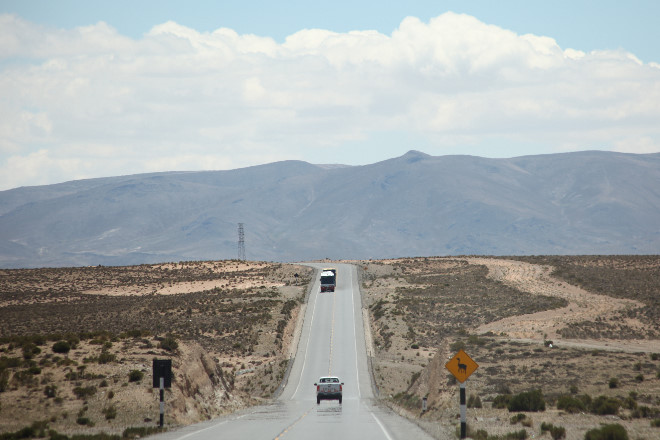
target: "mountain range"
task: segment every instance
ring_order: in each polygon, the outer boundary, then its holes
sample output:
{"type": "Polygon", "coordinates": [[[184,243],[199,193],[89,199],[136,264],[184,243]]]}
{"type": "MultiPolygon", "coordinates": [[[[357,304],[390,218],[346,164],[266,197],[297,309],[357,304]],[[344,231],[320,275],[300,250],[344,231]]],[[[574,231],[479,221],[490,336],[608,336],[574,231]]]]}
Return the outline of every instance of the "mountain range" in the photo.
{"type": "Polygon", "coordinates": [[[82,180],[44,186],[23,187],[0,192],[0,268],[14,268],[101,265],[128,265],[169,261],[233,259],[238,257],[238,224],[243,222],[246,259],[289,262],[324,259],[372,259],[421,256],[482,255],[660,254],[660,154],[630,154],[590,151],[496,159],[468,156],[432,156],[413,150],[403,156],[364,166],[316,165],[300,161],[285,161],[226,171],[167,172],[82,180]]]}

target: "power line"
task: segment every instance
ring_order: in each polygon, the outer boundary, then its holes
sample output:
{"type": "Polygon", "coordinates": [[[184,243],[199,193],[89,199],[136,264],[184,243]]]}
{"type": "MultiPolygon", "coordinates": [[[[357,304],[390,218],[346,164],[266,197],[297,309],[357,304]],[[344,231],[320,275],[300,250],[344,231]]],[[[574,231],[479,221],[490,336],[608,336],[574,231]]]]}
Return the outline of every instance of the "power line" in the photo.
{"type": "Polygon", "coordinates": [[[238,259],[242,261],[246,260],[245,244],[244,235],[244,224],[242,223],[238,223],[238,259]]]}

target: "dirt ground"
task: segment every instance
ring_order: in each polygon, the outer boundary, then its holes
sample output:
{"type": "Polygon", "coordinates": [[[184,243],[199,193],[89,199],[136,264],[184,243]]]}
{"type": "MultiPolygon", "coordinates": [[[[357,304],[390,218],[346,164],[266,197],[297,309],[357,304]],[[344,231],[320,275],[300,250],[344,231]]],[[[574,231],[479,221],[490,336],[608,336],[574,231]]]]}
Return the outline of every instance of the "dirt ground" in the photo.
{"type": "MultiPolygon", "coordinates": [[[[507,258],[473,257],[414,258],[352,262],[360,268],[368,351],[381,402],[421,425],[437,439],[454,439],[459,425],[458,384],[444,364],[461,348],[480,365],[466,383],[469,398],[468,429],[472,436],[501,436],[524,429],[528,438],[551,437],[540,430],[543,422],[566,428],[566,439],[583,439],[586,431],[608,423],[622,423],[631,439],[660,439],[660,428],[650,426],[660,415],[660,256],[511,257],[507,258]],[[493,406],[499,398],[540,389],[546,404],[546,411],[526,412],[523,420],[511,422],[516,413],[493,406]],[[616,402],[616,414],[598,415],[587,409],[574,414],[557,408],[558,401],[565,396],[595,400],[602,396],[616,402]],[[422,414],[421,403],[426,396],[429,410],[422,414]]],[[[296,348],[312,271],[307,267],[273,263],[219,261],[137,266],[15,270],[0,270],[0,433],[13,432],[40,420],[59,433],[120,433],[128,427],[154,427],[158,419],[158,393],[150,382],[153,358],[172,358],[174,374],[173,387],[166,392],[166,427],[173,427],[204,420],[273,398],[296,348]],[[56,352],[55,343],[68,342],[69,352],[56,352]]]]}
{"type": "Polygon", "coordinates": [[[276,393],[294,351],[294,334],[302,325],[301,318],[312,270],[303,266],[241,261],[217,261],[119,267],[13,270],[0,270],[0,432],[15,432],[35,422],[46,422],[49,428],[66,435],[103,432],[120,435],[126,428],[155,427],[159,419],[159,391],[151,386],[153,358],[171,359],[173,367],[173,388],[166,390],[166,428],[204,420],[268,400],[276,393]],[[65,353],[55,352],[54,345],[65,341],[72,347],[65,353]]]}
{"type": "Polygon", "coordinates": [[[542,435],[541,423],[564,427],[567,439],[583,439],[586,431],[610,423],[619,423],[625,427],[631,439],[660,439],[660,428],[651,426],[651,422],[660,417],[660,341],[655,313],[660,305],[660,257],[639,257],[636,265],[634,257],[612,257],[590,258],[588,262],[576,257],[560,257],[562,272],[552,265],[511,259],[474,257],[456,258],[447,257],[360,262],[363,291],[371,325],[374,375],[384,402],[401,414],[414,420],[438,439],[455,438],[459,421],[459,385],[444,365],[460,348],[464,349],[480,366],[466,382],[467,394],[482,407],[468,409],[468,430],[474,435],[481,429],[481,435],[502,436],[525,429],[529,438],[542,435]],[[526,413],[525,426],[510,420],[516,413],[492,407],[497,397],[535,390],[541,390],[547,406],[545,411],[526,413]],[[590,414],[587,410],[574,414],[556,409],[556,403],[561,396],[609,397],[620,404],[616,414],[604,415],[590,414]],[[627,299],[623,293],[630,280],[641,278],[648,280],[627,299]],[[588,281],[611,277],[609,289],[588,281]],[[619,329],[622,339],[612,338],[612,328],[619,329]],[[423,396],[427,398],[428,412],[421,412],[423,396]],[[583,273],[586,267],[610,274],[583,273]],[[580,278],[583,286],[566,282],[580,278]],[[564,337],[581,333],[592,337],[564,337]],[[617,387],[609,387],[614,378],[617,387]]]}

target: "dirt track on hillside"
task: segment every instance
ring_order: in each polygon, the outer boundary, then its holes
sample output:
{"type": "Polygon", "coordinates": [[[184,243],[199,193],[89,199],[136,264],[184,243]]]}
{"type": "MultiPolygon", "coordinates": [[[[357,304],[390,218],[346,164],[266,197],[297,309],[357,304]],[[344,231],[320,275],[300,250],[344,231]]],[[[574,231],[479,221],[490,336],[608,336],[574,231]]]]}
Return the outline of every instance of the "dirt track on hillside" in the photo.
{"type": "MultiPolygon", "coordinates": [[[[480,334],[491,332],[498,334],[504,333],[512,339],[528,342],[549,340],[566,346],[635,352],[659,351],[658,341],[640,340],[614,340],[564,339],[556,332],[570,323],[590,321],[598,317],[606,319],[616,312],[626,309],[644,307],[642,303],[633,300],[612,298],[608,296],[594,294],[578,287],[564,282],[551,276],[552,267],[511,260],[484,258],[468,258],[469,264],[480,264],[487,267],[489,277],[522,291],[537,295],[545,295],[563,298],[569,303],[566,307],[531,314],[515,316],[482,325],[476,330],[480,334]]],[[[643,324],[635,320],[627,320],[629,326],[642,326],[643,324]]]]}

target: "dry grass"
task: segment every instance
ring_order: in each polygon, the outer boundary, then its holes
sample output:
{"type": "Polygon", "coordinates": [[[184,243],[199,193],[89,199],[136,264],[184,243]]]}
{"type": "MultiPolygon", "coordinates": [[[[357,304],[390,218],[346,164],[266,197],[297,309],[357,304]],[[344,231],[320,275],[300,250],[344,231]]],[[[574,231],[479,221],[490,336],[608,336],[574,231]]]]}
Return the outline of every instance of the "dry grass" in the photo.
{"type": "Polygon", "coordinates": [[[535,266],[503,266],[506,260],[482,258],[424,258],[361,262],[363,292],[370,314],[375,351],[373,362],[375,378],[382,397],[397,409],[425,426],[440,439],[454,434],[458,409],[458,384],[443,365],[462,347],[480,366],[468,381],[468,393],[482,402],[483,409],[469,409],[469,423],[474,431],[484,429],[493,436],[520,430],[522,425],[511,426],[508,410],[490,408],[497,395],[541,389],[549,406],[545,412],[532,414],[528,434],[538,434],[541,421],[566,426],[568,439],[582,439],[586,430],[614,419],[624,424],[632,438],[656,438],[660,432],[649,423],[660,415],[660,360],[659,321],[654,319],[660,303],[660,257],[539,257],[519,259],[526,262],[554,267],[546,270],[535,266]],[[594,398],[601,395],[615,398],[621,405],[616,416],[568,414],[555,408],[557,400],[562,395],[582,396],[586,394],[594,398]],[[428,398],[429,411],[424,416],[420,413],[422,396],[428,398]],[[516,276],[533,280],[511,280],[512,273],[516,276]],[[617,386],[610,388],[612,378],[617,386]],[[577,283],[581,288],[567,285],[577,283]]]}
{"type": "Polygon", "coordinates": [[[311,270],[305,267],[279,264],[224,261],[114,267],[18,270],[0,270],[0,432],[14,431],[37,421],[47,421],[50,428],[64,433],[87,432],[119,432],[130,426],[153,426],[158,418],[158,395],[151,387],[151,363],[153,358],[173,358],[174,382],[167,399],[169,426],[202,420],[258,402],[271,396],[281,381],[288,364],[288,344],[310,280],[311,270]],[[66,341],[72,349],[66,353],[55,353],[54,346],[57,341],[66,341]]]}

